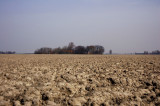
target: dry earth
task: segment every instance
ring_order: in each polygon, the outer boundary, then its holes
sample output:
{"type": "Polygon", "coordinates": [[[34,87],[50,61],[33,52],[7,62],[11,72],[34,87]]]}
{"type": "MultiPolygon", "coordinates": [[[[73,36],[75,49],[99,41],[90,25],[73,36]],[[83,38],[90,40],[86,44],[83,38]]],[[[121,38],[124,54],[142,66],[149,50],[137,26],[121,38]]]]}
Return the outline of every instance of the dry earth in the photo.
{"type": "Polygon", "coordinates": [[[16,55],[0,55],[0,106],[11,106],[9,105],[16,106],[24,105],[27,106],[39,106],[43,105],[52,106],[56,105],[57,106],[75,105],[82,106],[103,106],[114,105],[141,106],[159,106],[160,104],[160,56],[156,55],[91,55],[20,55],[14,54],[16,55]]]}

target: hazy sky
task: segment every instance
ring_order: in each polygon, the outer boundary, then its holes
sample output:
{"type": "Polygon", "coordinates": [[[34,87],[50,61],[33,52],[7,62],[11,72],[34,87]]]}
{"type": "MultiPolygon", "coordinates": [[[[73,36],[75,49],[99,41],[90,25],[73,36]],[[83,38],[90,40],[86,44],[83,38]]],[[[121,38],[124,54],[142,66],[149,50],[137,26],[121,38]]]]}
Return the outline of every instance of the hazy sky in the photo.
{"type": "Polygon", "coordinates": [[[150,51],[158,49],[160,50],[160,0],[0,0],[0,50],[5,51],[9,50],[18,52],[19,53],[30,52],[34,52],[35,49],[42,47],[48,47],[55,48],[59,46],[61,47],[67,45],[71,41],[75,43],[75,45],[101,45],[105,47],[105,52],[108,52],[111,48],[114,52],[119,53],[142,52],[146,50],[150,51]]]}

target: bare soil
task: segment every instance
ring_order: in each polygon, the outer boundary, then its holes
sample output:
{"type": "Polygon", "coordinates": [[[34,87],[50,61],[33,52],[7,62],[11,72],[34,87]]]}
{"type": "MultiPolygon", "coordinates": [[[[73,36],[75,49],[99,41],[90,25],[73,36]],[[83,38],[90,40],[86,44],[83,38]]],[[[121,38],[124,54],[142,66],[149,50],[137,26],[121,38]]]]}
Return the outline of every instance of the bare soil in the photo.
{"type": "Polygon", "coordinates": [[[74,106],[119,106],[119,105],[124,106],[160,106],[160,56],[156,55],[30,55],[19,55],[16,54],[12,55],[0,55],[0,106],[19,106],[23,105],[28,106],[40,106],[44,105],[51,106],[65,106],[69,105],[74,106]]]}

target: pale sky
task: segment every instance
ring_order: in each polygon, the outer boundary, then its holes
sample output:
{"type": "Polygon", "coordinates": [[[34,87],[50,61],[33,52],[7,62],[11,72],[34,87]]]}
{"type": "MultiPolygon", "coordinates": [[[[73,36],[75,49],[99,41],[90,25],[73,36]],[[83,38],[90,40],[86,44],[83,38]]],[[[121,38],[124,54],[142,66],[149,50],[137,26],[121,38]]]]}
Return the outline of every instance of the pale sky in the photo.
{"type": "Polygon", "coordinates": [[[15,51],[18,53],[32,53],[38,48],[45,47],[49,47],[53,48],[66,46],[69,42],[73,42],[77,45],[102,45],[105,49],[106,54],[111,48],[114,53],[130,53],[147,51],[160,50],[160,0],[0,0],[0,51],[9,51],[7,50],[15,51]]]}

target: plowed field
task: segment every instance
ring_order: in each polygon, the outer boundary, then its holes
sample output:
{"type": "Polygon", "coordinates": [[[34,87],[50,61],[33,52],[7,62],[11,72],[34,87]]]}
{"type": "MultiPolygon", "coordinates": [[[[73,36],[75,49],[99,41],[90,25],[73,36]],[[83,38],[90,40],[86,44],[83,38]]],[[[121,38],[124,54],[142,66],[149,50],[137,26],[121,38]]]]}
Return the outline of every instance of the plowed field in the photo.
{"type": "Polygon", "coordinates": [[[13,55],[0,55],[0,106],[6,105],[17,106],[23,105],[30,106],[42,106],[40,105],[55,106],[77,105],[80,106],[104,106],[123,105],[142,106],[151,105],[156,106],[160,105],[160,56],[156,55],[41,55],[23,54],[21,55],[15,54],[13,55]]]}

